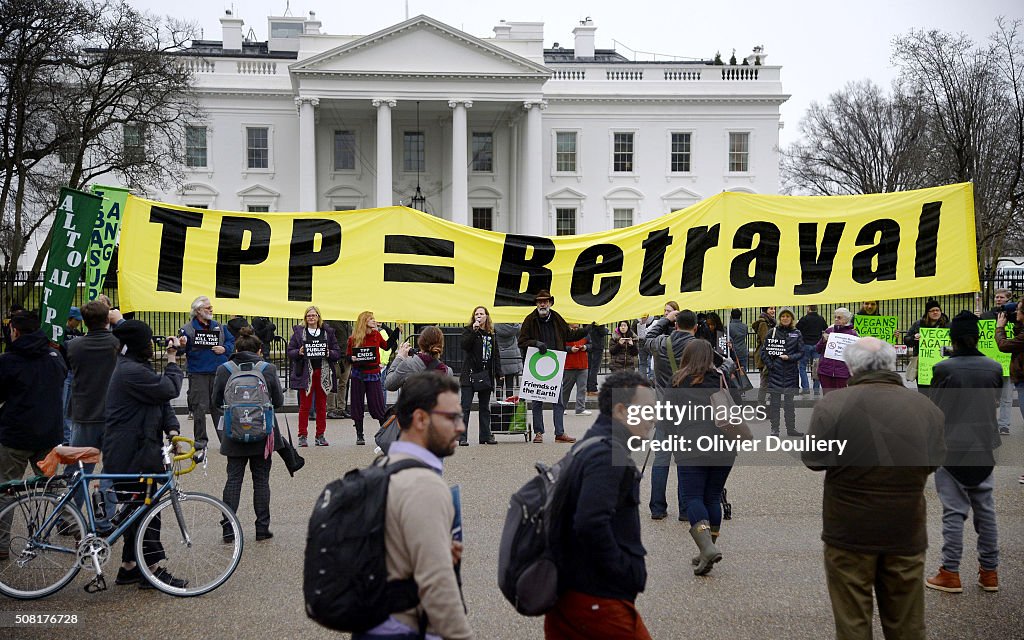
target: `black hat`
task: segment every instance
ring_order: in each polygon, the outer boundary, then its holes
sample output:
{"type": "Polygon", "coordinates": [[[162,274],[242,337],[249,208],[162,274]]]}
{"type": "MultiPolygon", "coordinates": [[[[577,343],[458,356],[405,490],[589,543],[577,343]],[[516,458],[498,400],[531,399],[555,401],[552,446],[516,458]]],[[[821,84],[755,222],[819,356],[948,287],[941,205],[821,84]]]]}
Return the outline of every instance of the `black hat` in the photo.
{"type": "Polygon", "coordinates": [[[972,313],[966,310],[961,312],[951,320],[949,328],[949,333],[951,341],[959,341],[959,339],[966,336],[970,336],[976,339],[979,337],[978,318],[972,313]]]}
{"type": "Polygon", "coordinates": [[[927,314],[931,309],[936,308],[941,308],[939,302],[933,299],[929,299],[925,305],[925,313],[927,314]]]}
{"type": "Polygon", "coordinates": [[[146,323],[138,320],[127,320],[114,328],[112,332],[119,340],[125,348],[127,353],[138,355],[144,354],[151,343],[152,337],[152,331],[146,323]]]}

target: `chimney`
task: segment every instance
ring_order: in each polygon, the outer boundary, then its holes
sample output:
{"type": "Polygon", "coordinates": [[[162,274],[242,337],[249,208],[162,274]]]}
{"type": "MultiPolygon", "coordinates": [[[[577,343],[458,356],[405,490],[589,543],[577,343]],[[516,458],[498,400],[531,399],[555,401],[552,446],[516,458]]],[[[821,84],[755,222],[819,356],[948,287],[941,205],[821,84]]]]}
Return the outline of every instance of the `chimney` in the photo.
{"type": "Polygon", "coordinates": [[[505,23],[505,20],[501,20],[499,25],[497,25],[493,28],[494,34],[494,39],[499,40],[509,40],[511,34],[512,26],[505,23]]]}
{"type": "Polygon", "coordinates": [[[304,21],[304,29],[303,33],[306,35],[319,35],[322,24],[317,18],[315,11],[310,11],[308,19],[304,21]]]}
{"type": "Polygon", "coordinates": [[[242,19],[234,17],[231,10],[226,10],[224,15],[220,20],[222,27],[222,48],[226,51],[242,51],[242,27],[244,23],[242,19]]]}
{"type": "Polygon", "coordinates": [[[596,29],[590,17],[586,17],[573,31],[575,38],[575,58],[594,58],[595,54],[595,33],[596,29]]]}

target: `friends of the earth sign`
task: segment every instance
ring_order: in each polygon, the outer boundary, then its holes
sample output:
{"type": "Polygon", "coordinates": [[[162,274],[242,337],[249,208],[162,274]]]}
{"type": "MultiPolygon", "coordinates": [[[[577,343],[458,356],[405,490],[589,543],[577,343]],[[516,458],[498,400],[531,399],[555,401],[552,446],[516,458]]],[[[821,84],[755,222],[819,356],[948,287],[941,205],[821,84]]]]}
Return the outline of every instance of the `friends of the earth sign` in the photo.
{"type": "Polygon", "coordinates": [[[545,237],[489,232],[458,225],[412,209],[395,207],[357,211],[304,213],[238,213],[187,208],[130,197],[125,210],[119,249],[120,300],[126,310],[186,311],[194,297],[207,294],[222,313],[300,317],[308,304],[317,304],[326,318],[353,318],[369,308],[381,319],[417,322],[464,322],[476,305],[488,306],[495,321],[519,321],[531,310],[535,291],[546,288],[556,297],[558,311],[570,321],[606,323],[659,311],[670,298],[691,309],[800,304],[969,292],[978,290],[972,186],[964,184],[901,193],[834,197],[795,197],[721,193],[691,207],[628,228],[581,236],[545,237]]]}

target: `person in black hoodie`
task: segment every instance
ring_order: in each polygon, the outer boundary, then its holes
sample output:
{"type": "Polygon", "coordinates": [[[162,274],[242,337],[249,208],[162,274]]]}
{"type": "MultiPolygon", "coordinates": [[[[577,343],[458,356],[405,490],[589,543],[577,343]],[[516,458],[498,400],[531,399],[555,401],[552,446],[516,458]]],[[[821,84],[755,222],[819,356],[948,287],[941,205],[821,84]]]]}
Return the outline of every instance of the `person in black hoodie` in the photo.
{"type": "Polygon", "coordinates": [[[645,377],[636,372],[626,371],[610,375],[601,387],[598,400],[600,415],[576,447],[577,454],[566,473],[567,493],[564,506],[552,532],[559,555],[559,598],[553,609],[545,615],[545,637],[572,640],[588,640],[592,638],[631,638],[647,640],[651,637],[634,605],[636,597],[646,586],[647,575],[638,509],[641,473],[630,458],[627,443],[630,437],[646,439],[654,422],[634,418],[636,408],[655,404],[655,394],[645,377]]]}
{"type": "Polygon", "coordinates": [[[791,309],[783,308],[778,315],[778,324],[766,333],[761,350],[761,358],[765,367],[766,384],[761,385],[766,388],[770,402],[768,412],[772,435],[779,435],[780,411],[780,403],[784,406],[787,435],[797,437],[804,435],[795,428],[795,415],[794,394],[799,387],[798,368],[804,353],[802,335],[795,327],[795,315],[791,309]]]}
{"type": "Polygon", "coordinates": [[[462,370],[460,374],[461,402],[463,413],[463,420],[466,430],[461,435],[460,446],[468,446],[468,431],[471,407],[474,393],[478,399],[479,429],[478,440],[480,444],[493,445],[497,443],[490,431],[490,397],[500,373],[499,353],[489,312],[486,307],[478,306],[474,310],[470,319],[471,323],[463,328],[461,344],[464,355],[462,370]]]}
{"type": "Polygon", "coordinates": [[[65,363],[59,352],[51,348],[47,338],[40,330],[40,323],[37,316],[20,311],[12,315],[9,325],[11,343],[7,352],[0,356],[0,483],[22,478],[27,466],[31,466],[35,473],[41,474],[37,465],[53,447],[61,443],[63,436],[63,413],[60,399],[67,370],[65,363]]]}
{"type": "Polygon", "coordinates": [[[807,312],[797,323],[796,327],[801,333],[803,339],[804,359],[799,368],[800,384],[801,393],[808,394],[813,390],[815,396],[821,395],[821,385],[819,380],[813,379],[809,374],[814,362],[819,356],[815,348],[823,333],[828,327],[828,323],[817,311],[817,305],[807,305],[807,312]]]}

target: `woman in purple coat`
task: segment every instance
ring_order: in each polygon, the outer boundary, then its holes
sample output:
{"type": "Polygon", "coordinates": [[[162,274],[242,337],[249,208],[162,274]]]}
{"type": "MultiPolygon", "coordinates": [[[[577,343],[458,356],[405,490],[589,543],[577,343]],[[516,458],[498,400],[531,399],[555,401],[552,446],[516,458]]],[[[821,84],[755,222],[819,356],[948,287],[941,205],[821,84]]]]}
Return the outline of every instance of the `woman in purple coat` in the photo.
{"type": "MultiPolygon", "coordinates": [[[[822,357],[818,363],[818,375],[824,396],[837,389],[846,388],[848,380],[851,375],[844,361],[822,357]]],[[[816,351],[820,354],[824,355],[829,335],[836,333],[846,334],[854,336],[858,336],[852,324],[852,315],[846,307],[838,307],[834,313],[834,325],[827,328],[816,346],[816,351]]]]}
{"type": "Polygon", "coordinates": [[[327,393],[337,392],[337,382],[332,365],[341,358],[342,353],[333,328],[324,324],[318,307],[311,305],[306,310],[303,323],[294,327],[292,337],[288,344],[287,355],[291,362],[289,386],[298,392],[299,406],[299,447],[307,447],[308,421],[311,406],[315,401],[316,415],[315,446],[328,446],[325,436],[327,393]]]}

